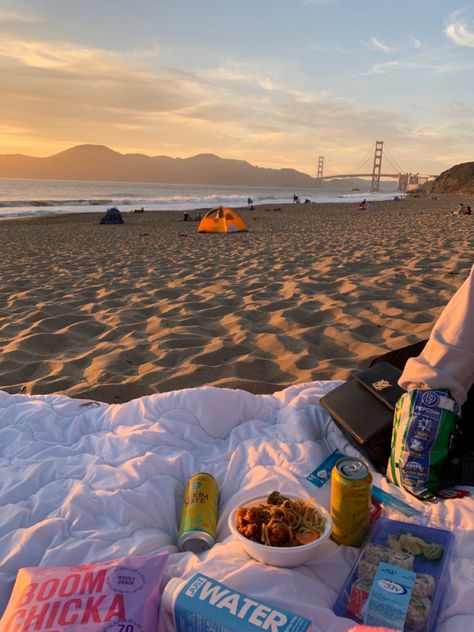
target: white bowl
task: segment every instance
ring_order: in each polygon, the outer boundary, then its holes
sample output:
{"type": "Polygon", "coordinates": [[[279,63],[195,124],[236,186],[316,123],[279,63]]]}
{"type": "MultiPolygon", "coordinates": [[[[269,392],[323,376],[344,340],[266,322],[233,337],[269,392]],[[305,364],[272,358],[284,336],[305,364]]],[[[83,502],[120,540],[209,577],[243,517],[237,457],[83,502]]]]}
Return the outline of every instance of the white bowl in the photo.
{"type": "MultiPolygon", "coordinates": [[[[231,532],[234,536],[241,544],[243,548],[250,556],[259,561],[269,565],[284,567],[293,567],[303,564],[311,559],[316,553],[318,548],[324,541],[328,539],[331,533],[333,525],[331,517],[328,511],[320,505],[314,502],[313,505],[325,518],[325,528],[320,538],[307,544],[289,547],[276,547],[257,543],[243,536],[237,529],[235,516],[237,511],[241,506],[250,507],[255,506],[261,503],[266,503],[267,496],[259,496],[243,502],[234,508],[230,514],[228,523],[231,532]]],[[[286,496],[294,501],[298,498],[294,496],[286,496]]]]}

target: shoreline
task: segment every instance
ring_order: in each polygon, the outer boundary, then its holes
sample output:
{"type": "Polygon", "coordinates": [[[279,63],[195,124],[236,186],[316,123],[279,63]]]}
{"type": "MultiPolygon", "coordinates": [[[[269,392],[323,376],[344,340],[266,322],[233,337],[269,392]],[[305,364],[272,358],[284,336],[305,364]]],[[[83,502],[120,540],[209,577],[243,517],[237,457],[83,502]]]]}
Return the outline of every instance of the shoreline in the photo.
{"type": "Polygon", "coordinates": [[[235,207],[250,228],[248,233],[229,235],[198,235],[196,222],[183,222],[179,211],[124,212],[125,225],[97,225],[102,212],[8,219],[0,222],[0,245],[3,253],[0,318],[0,388],[12,393],[58,393],[116,403],[157,392],[208,385],[242,389],[257,393],[271,393],[290,385],[309,381],[347,378],[352,371],[366,366],[373,357],[426,337],[441,310],[468,273],[472,263],[472,217],[451,216],[460,199],[469,204],[468,197],[450,195],[372,202],[372,211],[359,211],[347,203],[260,205],[251,210],[235,207]]]}
{"type": "MultiPolygon", "coordinates": [[[[240,206],[233,204],[220,204],[224,206],[228,206],[238,212],[252,212],[277,210],[306,209],[310,210],[321,209],[328,209],[341,206],[359,212],[358,205],[361,200],[365,198],[371,203],[373,210],[388,208],[393,204],[405,203],[405,208],[413,208],[417,206],[426,206],[446,209],[448,212],[453,210],[458,206],[460,201],[464,202],[472,196],[468,195],[450,193],[429,195],[422,192],[405,194],[396,192],[386,194],[391,197],[383,200],[370,199],[367,192],[362,192],[359,197],[352,199],[325,201],[311,201],[307,204],[303,201],[296,203],[291,200],[287,202],[255,203],[253,211],[245,203],[240,206]],[[404,196],[396,200],[395,196],[404,196]]],[[[107,209],[104,205],[104,210],[75,211],[73,206],[70,210],[55,212],[52,206],[50,215],[47,207],[38,209],[40,215],[30,215],[11,217],[5,217],[0,214],[0,222],[23,220],[59,219],[74,216],[98,217],[102,217],[107,209]]],[[[115,205],[126,218],[135,215],[158,214],[164,213],[183,214],[204,213],[221,205],[196,206],[184,209],[171,208],[163,209],[145,209],[142,213],[138,209],[123,209],[124,205],[116,204],[115,205]]],[[[112,201],[107,208],[114,206],[112,201]]]]}
{"type": "MultiPolygon", "coordinates": [[[[149,206],[147,202],[139,201],[135,204],[110,200],[107,204],[103,202],[89,205],[80,209],[80,206],[61,206],[61,204],[51,204],[36,202],[30,206],[15,207],[0,201],[0,211],[5,210],[5,215],[0,212],[0,220],[45,217],[60,217],[65,215],[88,214],[86,215],[104,214],[109,207],[116,206],[123,213],[127,215],[139,210],[135,207],[149,206]],[[24,212],[18,211],[11,211],[18,214],[9,217],[6,213],[16,208],[22,208],[24,212]]],[[[392,201],[396,195],[403,195],[396,192],[383,192],[376,195],[386,196],[386,199],[370,198],[370,193],[364,192],[356,195],[352,192],[339,196],[333,194],[330,200],[319,201],[315,200],[310,203],[314,205],[329,204],[349,204],[355,207],[364,197],[373,202],[392,201]]],[[[201,206],[195,205],[176,208],[170,203],[170,208],[145,208],[144,212],[159,212],[194,213],[200,211],[207,211],[220,205],[211,205],[201,206]]],[[[285,200],[274,200],[255,203],[254,208],[294,205],[289,195],[285,200]]],[[[229,202],[223,202],[221,206],[228,206],[236,210],[249,210],[247,203],[243,200],[236,204],[229,202]]],[[[300,204],[306,203],[300,200],[300,204]]]]}

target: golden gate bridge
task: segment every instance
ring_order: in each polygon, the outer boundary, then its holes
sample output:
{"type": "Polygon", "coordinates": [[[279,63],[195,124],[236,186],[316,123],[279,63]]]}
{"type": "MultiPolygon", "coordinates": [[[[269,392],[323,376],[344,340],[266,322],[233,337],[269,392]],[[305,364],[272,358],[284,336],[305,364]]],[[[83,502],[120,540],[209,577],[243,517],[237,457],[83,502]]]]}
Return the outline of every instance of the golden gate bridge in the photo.
{"type": "Polygon", "coordinates": [[[353,169],[351,173],[332,175],[324,175],[324,156],[318,156],[317,179],[318,183],[322,184],[323,180],[329,180],[341,178],[362,177],[371,177],[371,186],[370,191],[374,192],[379,191],[381,178],[392,178],[398,180],[398,191],[405,192],[413,188],[416,188],[429,180],[436,178],[438,176],[425,174],[404,172],[385,146],[385,152],[387,160],[390,164],[392,171],[388,173],[382,172],[382,159],[384,155],[384,141],[376,141],[371,172],[361,173],[360,172],[372,152],[372,147],[369,151],[369,156],[366,154],[353,169]]]}

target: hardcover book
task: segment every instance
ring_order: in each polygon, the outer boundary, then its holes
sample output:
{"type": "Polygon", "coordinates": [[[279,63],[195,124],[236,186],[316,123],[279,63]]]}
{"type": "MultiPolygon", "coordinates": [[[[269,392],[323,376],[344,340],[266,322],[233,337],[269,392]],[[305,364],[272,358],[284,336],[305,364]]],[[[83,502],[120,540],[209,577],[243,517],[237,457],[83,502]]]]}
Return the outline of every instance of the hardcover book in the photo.
{"type": "Polygon", "coordinates": [[[390,452],[394,408],[397,401],[404,392],[397,384],[401,371],[389,363],[381,363],[370,368],[354,374],[348,381],[328,393],[321,398],[320,402],[331,415],[338,426],[358,450],[380,471],[385,472],[390,452]]]}

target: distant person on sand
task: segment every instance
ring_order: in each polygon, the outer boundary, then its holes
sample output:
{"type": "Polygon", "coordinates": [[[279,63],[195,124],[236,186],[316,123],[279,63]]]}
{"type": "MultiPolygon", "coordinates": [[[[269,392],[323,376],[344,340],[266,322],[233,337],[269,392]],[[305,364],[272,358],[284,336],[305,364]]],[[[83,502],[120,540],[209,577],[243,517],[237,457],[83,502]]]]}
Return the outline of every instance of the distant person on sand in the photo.
{"type": "Polygon", "coordinates": [[[372,209],[372,205],[370,201],[368,201],[366,206],[366,210],[371,211],[372,209]]]}
{"type": "Polygon", "coordinates": [[[458,209],[452,212],[454,213],[451,214],[456,215],[464,215],[465,213],[465,207],[463,203],[460,203],[458,209]]]}
{"type": "Polygon", "coordinates": [[[464,214],[467,215],[471,215],[472,213],[472,211],[470,205],[468,205],[465,210],[464,214]]]}
{"type": "Polygon", "coordinates": [[[195,217],[195,220],[193,221],[200,222],[202,218],[202,216],[200,212],[199,211],[195,217]]]}
{"type": "Polygon", "coordinates": [[[358,208],[362,210],[366,210],[366,208],[367,202],[365,198],[361,203],[360,201],[358,208]]]}
{"type": "Polygon", "coordinates": [[[299,203],[299,201],[300,203],[299,196],[295,194],[294,193],[293,198],[294,203],[299,203]]]}
{"type": "Polygon", "coordinates": [[[184,222],[188,221],[192,221],[192,219],[190,215],[186,212],[185,212],[183,216],[183,220],[184,222]]]}

